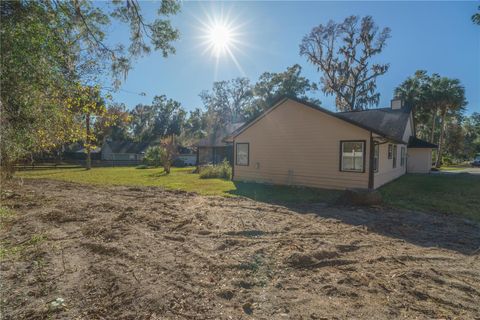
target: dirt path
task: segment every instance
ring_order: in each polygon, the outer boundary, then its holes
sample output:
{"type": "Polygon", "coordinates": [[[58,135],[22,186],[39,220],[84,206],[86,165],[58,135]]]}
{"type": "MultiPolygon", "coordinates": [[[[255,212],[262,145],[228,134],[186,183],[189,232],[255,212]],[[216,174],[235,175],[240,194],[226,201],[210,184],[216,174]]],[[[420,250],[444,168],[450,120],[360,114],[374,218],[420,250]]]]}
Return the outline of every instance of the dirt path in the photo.
{"type": "Polygon", "coordinates": [[[168,192],[157,188],[97,187],[50,181],[25,180],[24,185],[6,187],[2,194],[2,204],[13,207],[17,214],[14,220],[4,224],[0,239],[9,253],[1,266],[3,319],[259,319],[389,319],[393,318],[444,319],[479,319],[480,309],[480,226],[455,218],[417,213],[328,207],[321,204],[287,208],[243,199],[211,198],[179,192],[168,192]]]}

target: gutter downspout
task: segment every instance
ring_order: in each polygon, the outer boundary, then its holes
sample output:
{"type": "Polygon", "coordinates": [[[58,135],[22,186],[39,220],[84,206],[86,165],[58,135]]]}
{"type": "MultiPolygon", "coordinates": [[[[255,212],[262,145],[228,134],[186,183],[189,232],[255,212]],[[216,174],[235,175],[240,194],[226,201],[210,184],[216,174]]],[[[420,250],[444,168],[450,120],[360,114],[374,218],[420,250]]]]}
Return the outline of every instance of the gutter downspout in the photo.
{"type": "Polygon", "coordinates": [[[370,133],[370,139],[369,166],[368,188],[369,190],[373,190],[374,188],[374,142],[373,136],[371,131],[370,133]]]}

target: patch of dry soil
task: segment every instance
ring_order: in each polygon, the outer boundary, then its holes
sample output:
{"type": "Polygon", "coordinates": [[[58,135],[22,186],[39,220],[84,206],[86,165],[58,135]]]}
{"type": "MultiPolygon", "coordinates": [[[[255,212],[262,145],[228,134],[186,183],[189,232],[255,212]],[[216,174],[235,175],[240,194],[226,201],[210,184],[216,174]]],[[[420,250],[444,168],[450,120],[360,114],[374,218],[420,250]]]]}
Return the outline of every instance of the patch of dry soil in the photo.
{"type": "Polygon", "coordinates": [[[384,209],[363,209],[332,207],[319,204],[291,207],[267,204],[239,198],[231,199],[168,191],[156,188],[98,187],[43,180],[25,180],[24,184],[4,187],[2,203],[17,210],[17,217],[5,226],[0,238],[7,248],[27,243],[33,235],[43,235],[46,239],[8,256],[1,264],[1,280],[3,319],[345,319],[389,319],[393,318],[424,319],[474,319],[480,317],[480,227],[475,223],[451,217],[384,209]],[[51,302],[58,298],[64,299],[64,305],[53,309],[51,302]]]}

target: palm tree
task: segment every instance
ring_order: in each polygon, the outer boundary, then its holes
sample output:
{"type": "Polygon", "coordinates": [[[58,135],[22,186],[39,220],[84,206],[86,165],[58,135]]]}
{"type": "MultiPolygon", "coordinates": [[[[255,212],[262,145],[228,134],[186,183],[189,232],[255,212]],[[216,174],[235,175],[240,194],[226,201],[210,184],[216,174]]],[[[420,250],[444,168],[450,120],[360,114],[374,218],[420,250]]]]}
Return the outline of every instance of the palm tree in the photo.
{"type": "MultiPolygon", "coordinates": [[[[480,12],[476,12],[478,13],[473,14],[471,18],[473,23],[478,24],[476,25],[480,25],[480,12]]],[[[480,10],[480,6],[479,5],[478,10],[480,10]]]]}
{"type": "Polygon", "coordinates": [[[440,101],[439,105],[439,109],[441,118],[441,128],[438,146],[438,149],[436,161],[436,168],[440,167],[441,163],[444,144],[444,138],[447,121],[447,115],[457,114],[463,110],[467,103],[465,96],[465,89],[461,84],[460,80],[456,79],[451,79],[444,77],[440,79],[438,89],[442,90],[438,92],[440,101]]]}
{"type": "Polygon", "coordinates": [[[431,143],[435,143],[435,137],[437,121],[438,114],[442,104],[444,92],[446,88],[446,84],[445,80],[448,79],[435,73],[430,77],[425,85],[424,91],[425,91],[424,99],[431,113],[430,141],[431,143]]]}
{"type": "Polygon", "coordinates": [[[414,112],[416,131],[423,133],[425,132],[425,124],[429,122],[430,116],[429,105],[426,97],[427,89],[428,89],[427,85],[429,78],[426,70],[417,70],[414,75],[408,78],[394,90],[394,96],[404,101],[406,105],[413,107],[414,112]]]}

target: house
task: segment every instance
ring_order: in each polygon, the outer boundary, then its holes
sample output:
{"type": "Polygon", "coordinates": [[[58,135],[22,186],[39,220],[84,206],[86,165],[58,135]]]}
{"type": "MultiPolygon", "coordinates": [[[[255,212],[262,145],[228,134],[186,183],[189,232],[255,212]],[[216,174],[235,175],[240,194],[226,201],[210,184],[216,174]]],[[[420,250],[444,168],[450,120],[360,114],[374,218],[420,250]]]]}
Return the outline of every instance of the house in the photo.
{"type": "Polygon", "coordinates": [[[436,146],[415,137],[414,121],[411,108],[405,105],[399,100],[392,100],[390,108],[375,109],[362,111],[335,113],[308,102],[285,96],[251,122],[240,127],[224,139],[234,146],[233,181],[248,181],[287,185],[294,185],[333,189],[345,189],[352,188],[375,189],[399,177],[407,172],[430,172],[432,151],[436,146]]]}
{"type": "Polygon", "coordinates": [[[128,141],[107,141],[103,143],[101,150],[101,160],[116,161],[140,161],[143,159],[145,151],[148,148],[149,144],[148,142],[139,143],[128,141]]]}
{"type": "Polygon", "coordinates": [[[232,143],[226,142],[223,139],[237,129],[245,123],[235,123],[233,124],[229,124],[225,126],[218,129],[210,135],[205,138],[200,140],[196,145],[197,149],[197,161],[199,165],[210,164],[217,164],[221,162],[226,159],[233,165],[233,158],[232,160],[233,151],[233,147],[232,143]]]}
{"type": "MultiPolygon", "coordinates": [[[[64,147],[63,156],[64,160],[85,160],[87,156],[87,152],[85,148],[79,143],[74,143],[72,144],[64,147]]],[[[97,146],[90,150],[92,160],[100,160],[101,158],[101,147],[97,146]]]]}
{"type": "Polygon", "coordinates": [[[178,149],[178,154],[176,158],[176,161],[174,161],[174,165],[179,164],[187,166],[192,166],[196,165],[197,159],[197,155],[195,151],[194,153],[194,148],[179,146],[178,149]]]}

